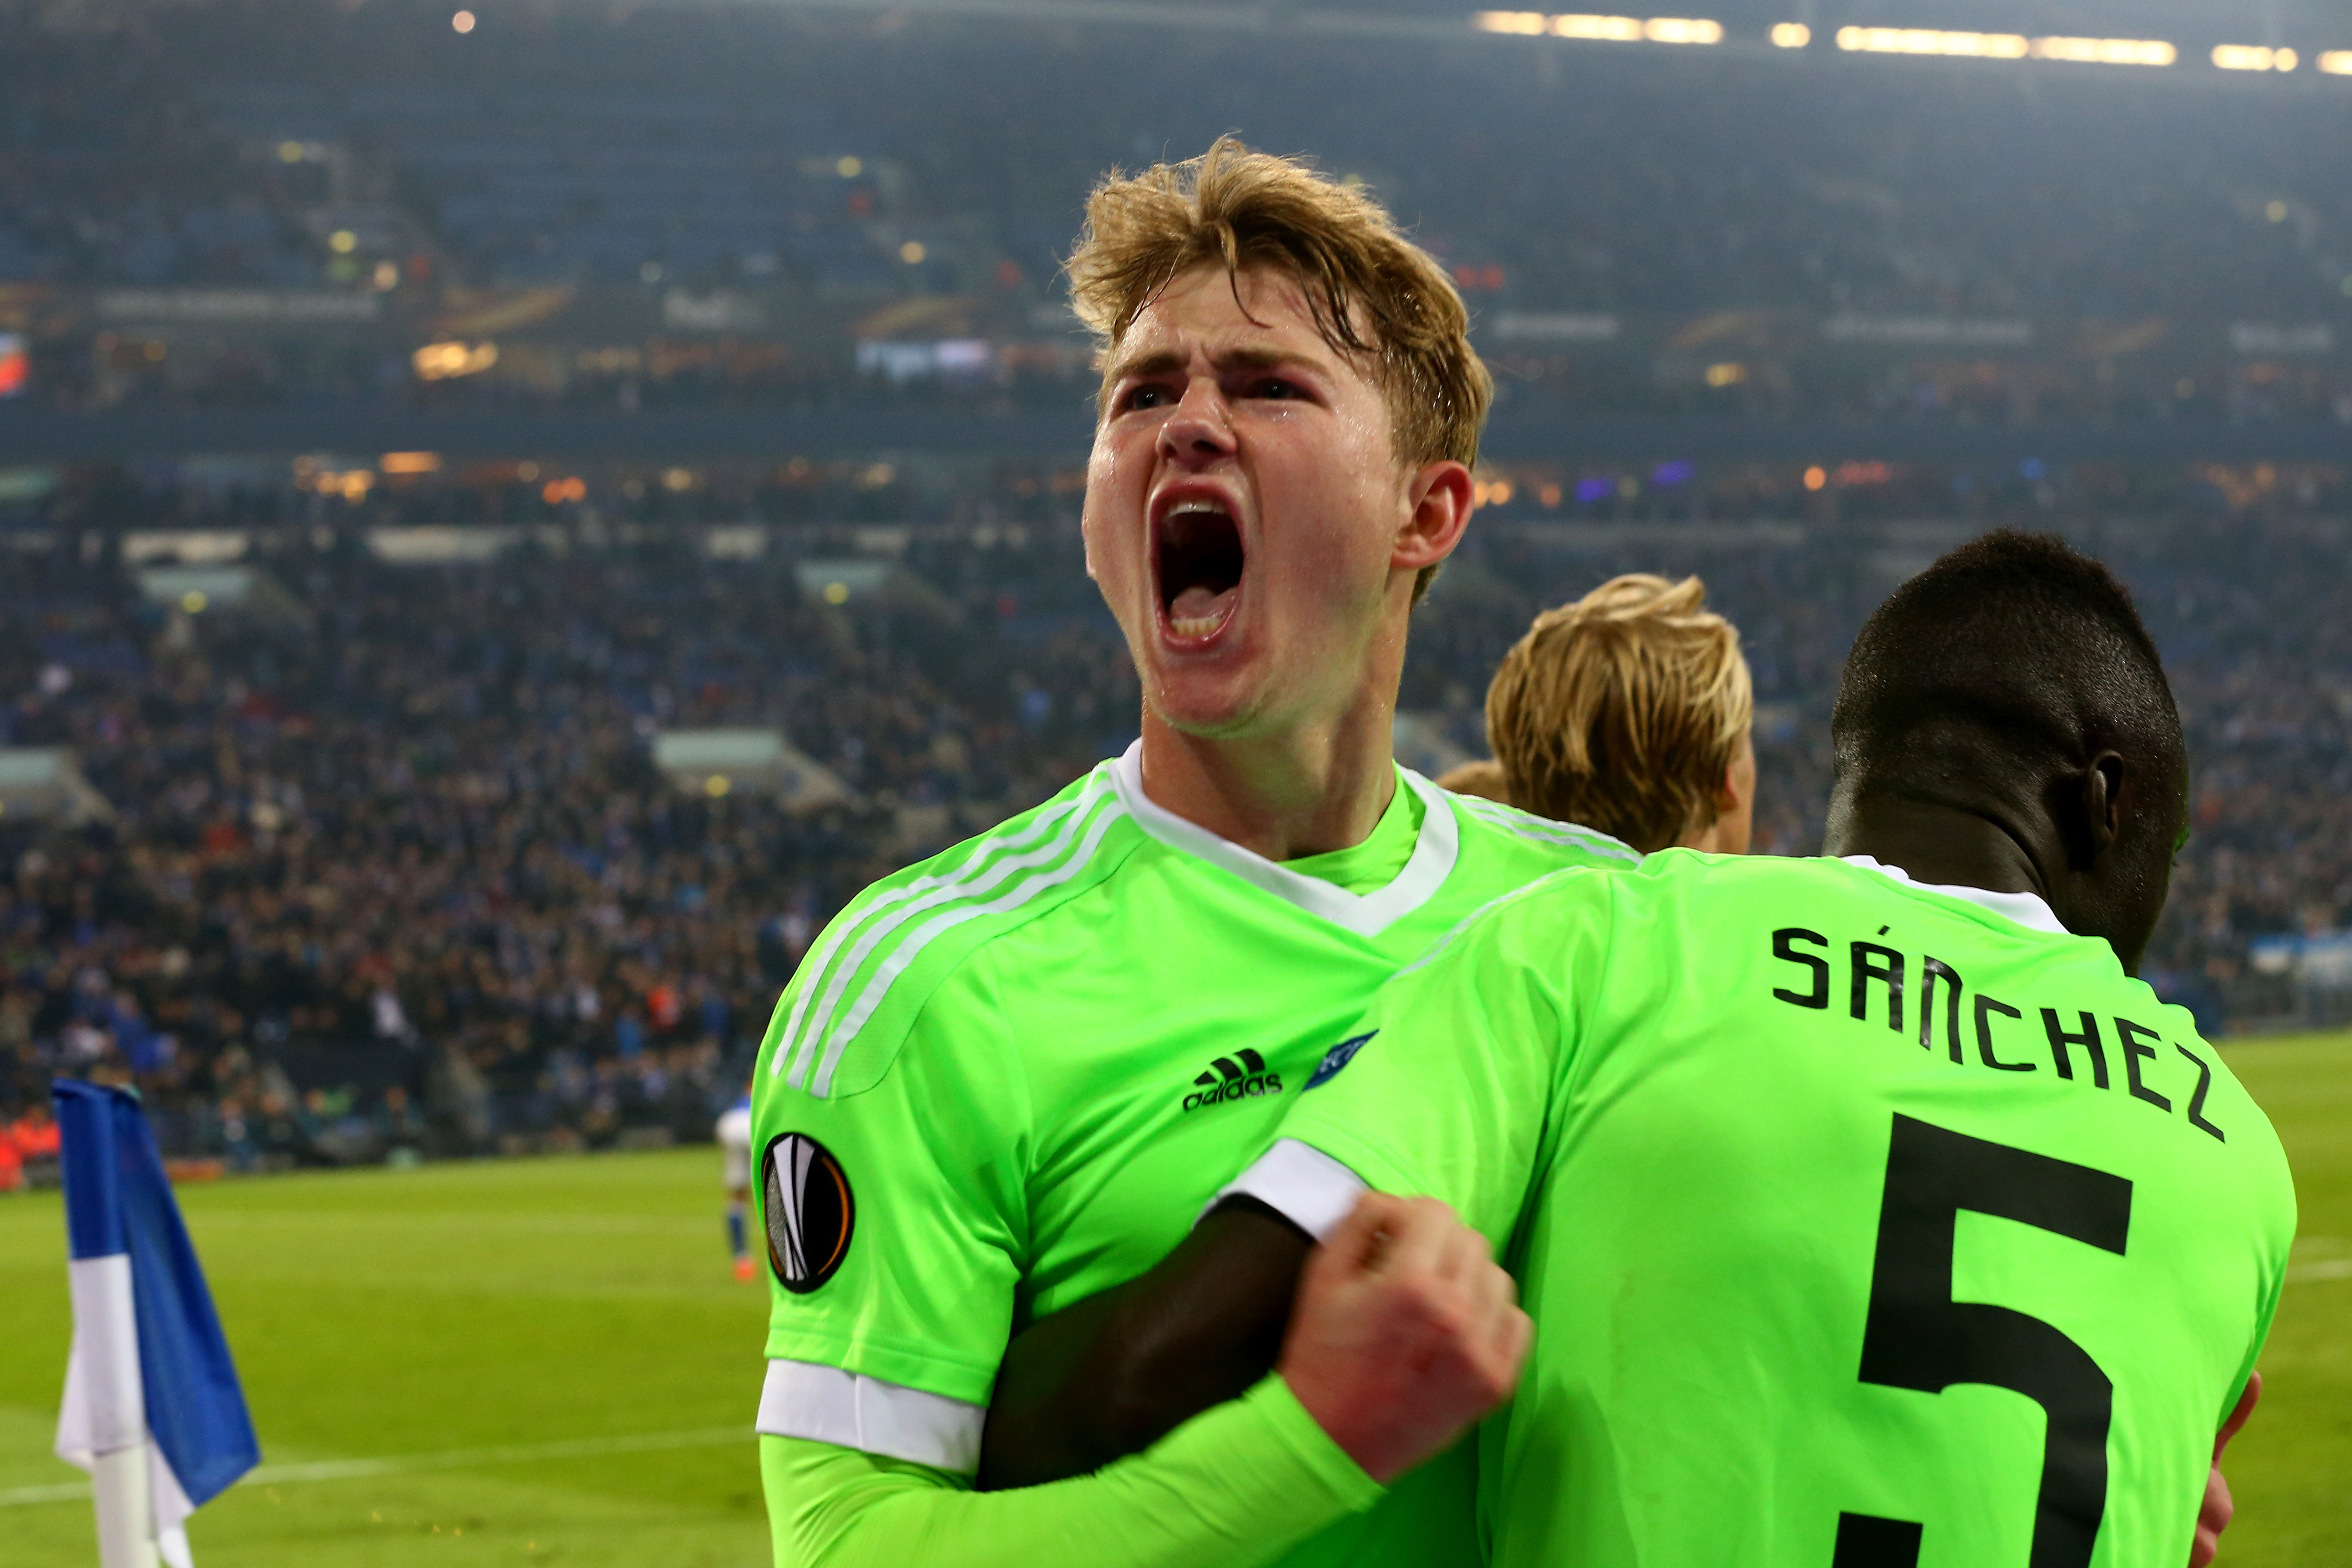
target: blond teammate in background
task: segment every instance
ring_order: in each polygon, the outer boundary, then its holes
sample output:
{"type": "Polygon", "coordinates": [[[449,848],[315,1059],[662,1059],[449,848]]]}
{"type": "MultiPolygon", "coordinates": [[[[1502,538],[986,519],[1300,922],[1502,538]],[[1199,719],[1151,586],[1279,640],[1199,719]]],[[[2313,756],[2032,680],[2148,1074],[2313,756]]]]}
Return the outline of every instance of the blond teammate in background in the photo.
{"type": "Polygon", "coordinates": [[[1498,665],[1486,698],[1487,732],[1496,758],[1464,764],[1438,780],[1449,789],[1510,803],[1538,815],[1593,826],[1646,853],[1670,846],[1739,854],[1749,847],[1756,777],[1752,683],[1735,627],[1704,606],[1705,586],[1695,575],[1675,582],[1647,573],[1613,578],[1578,601],[1540,614],[1498,665]]]}

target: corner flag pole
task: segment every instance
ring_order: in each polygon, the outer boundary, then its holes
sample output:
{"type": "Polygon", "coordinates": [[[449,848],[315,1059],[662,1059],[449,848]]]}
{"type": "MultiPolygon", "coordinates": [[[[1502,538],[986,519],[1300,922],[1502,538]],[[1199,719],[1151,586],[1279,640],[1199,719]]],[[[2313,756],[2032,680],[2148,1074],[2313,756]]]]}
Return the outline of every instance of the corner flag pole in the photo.
{"type": "Polygon", "coordinates": [[[59,1453],[91,1472],[101,1568],[160,1568],[148,1473],[150,1460],[129,1256],[121,1253],[68,1263],[75,1329],[59,1434],[59,1453]]]}
{"type": "Polygon", "coordinates": [[[152,1132],[133,1094],[62,1078],[53,1082],[66,1199],[74,1332],[55,1450],[92,1475],[101,1568],[193,1568],[184,1523],[189,1515],[259,1461],[258,1448],[212,1301],[172,1194],[152,1132]]]}

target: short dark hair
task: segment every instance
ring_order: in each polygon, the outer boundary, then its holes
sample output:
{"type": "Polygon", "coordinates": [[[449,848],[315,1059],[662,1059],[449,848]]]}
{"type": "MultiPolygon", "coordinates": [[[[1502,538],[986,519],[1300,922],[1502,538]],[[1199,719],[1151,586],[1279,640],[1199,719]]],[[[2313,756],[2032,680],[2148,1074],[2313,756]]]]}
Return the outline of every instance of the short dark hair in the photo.
{"type": "Polygon", "coordinates": [[[2179,714],[2158,653],[2125,587],[2105,566],[2051,535],[2000,529],[1962,545],[1898,588],[1867,621],[1848,657],[1832,721],[1840,784],[1886,787],[1912,796],[1937,796],[1963,735],[1971,750],[1991,744],[2027,764],[2115,747],[2160,768],[2180,766],[2186,752],[2179,714]]]}

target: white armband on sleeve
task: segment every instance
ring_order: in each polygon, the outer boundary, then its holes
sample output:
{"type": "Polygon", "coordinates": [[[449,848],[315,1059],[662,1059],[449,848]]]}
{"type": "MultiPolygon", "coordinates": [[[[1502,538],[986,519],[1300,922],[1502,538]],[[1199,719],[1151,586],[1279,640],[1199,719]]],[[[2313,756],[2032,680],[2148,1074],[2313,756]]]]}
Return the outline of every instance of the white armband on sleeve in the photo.
{"type": "Polygon", "coordinates": [[[1276,1210],[1320,1243],[1352,1210],[1370,1186],[1345,1164],[1297,1139],[1283,1138],[1210,1201],[1211,1209],[1229,1197],[1247,1196],[1276,1210]]]}
{"type": "Polygon", "coordinates": [[[970,1476],[978,1470],[986,1407],[822,1364],[778,1358],[769,1360],[756,1425],[758,1433],[822,1442],[970,1476]]]}

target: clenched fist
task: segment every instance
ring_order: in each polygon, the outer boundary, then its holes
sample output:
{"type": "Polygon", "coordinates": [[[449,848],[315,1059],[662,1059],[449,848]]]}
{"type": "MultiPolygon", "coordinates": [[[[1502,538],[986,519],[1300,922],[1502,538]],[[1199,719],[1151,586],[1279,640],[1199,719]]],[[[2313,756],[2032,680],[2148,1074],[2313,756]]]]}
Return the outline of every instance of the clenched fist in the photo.
{"type": "Polygon", "coordinates": [[[1330,1437],[1373,1479],[1384,1484],[1443,1451],[1512,1392],[1533,1333],[1529,1318],[1517,1308],[1515,1283],[1495,1261],[1485,1238],[1463,1224],[1442,1201],[1370,1193],[1311,1256],[1302,1275],[1278,1369],[1296,1397],[1330,1437]]]}

